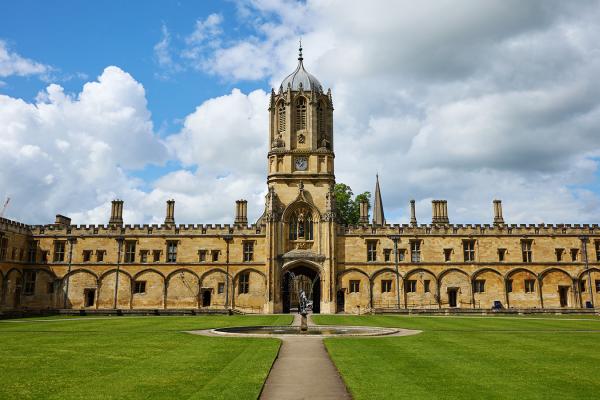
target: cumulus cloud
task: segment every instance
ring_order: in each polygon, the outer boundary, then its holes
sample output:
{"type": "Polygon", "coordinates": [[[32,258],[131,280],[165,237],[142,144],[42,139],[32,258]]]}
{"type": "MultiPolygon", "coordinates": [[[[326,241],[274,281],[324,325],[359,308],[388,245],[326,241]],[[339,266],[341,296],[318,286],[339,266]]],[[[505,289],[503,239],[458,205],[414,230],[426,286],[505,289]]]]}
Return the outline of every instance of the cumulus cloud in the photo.
{"type": "Polygon", "coordinates": [[[204,53],[203,71],[231,80],[268,79],[274,88],[294,67],[297,38],[302,35],[307,68],[334,91],[336,149],[336,176],[359,191],[372,189],[374,172],[379,171],[389,219],[407,220],[406,205],[413,196],[425,205],[431,198],[448,198],[455,222],[483,222],[491,220],[491,201],[495,196],[504,199],[507,219],[522,222],[590,222],[598,219],[597,163],[600,144],[597,128],[600,117],[600,92],[596,77],[600,69],[600,47],[598,43],[600,10],[598,1],[569,2],[551,1],[445,1],[422,5],[407,1],[333,1],[294,3],[283,1],[256,1],[240,5],[240,14],[254,27],[254,35],[204,53]]]}
{"type": "Polygon", "coordinates": [[[10,51],[5,41],[0,40],[0,77],[6,77],[14,75],[20,76],[37,75],[45,74],[51,71],[51,67],[47,65],[25,58],[13,51],[10,51]]]}
{"type": "Polygon", "coordinates": [[[167,153],[166,149],[154,133],[143,86],[127,73],[116,67],[107,67],[96,81],[86,83],[78,95],[66,94],[61,86],[52,84],[37,96],[35,103],[30,103],[4,95],[0,95],[0,182],[3,194],[12,198],[9,216],[26,221],[47,221],[49,217],[58,212],[84,214],[115,197],[139,192],[135,181],[127,177],[126,170],[142,168],[149,163],[160,163],[164,161],[167,153]]]}

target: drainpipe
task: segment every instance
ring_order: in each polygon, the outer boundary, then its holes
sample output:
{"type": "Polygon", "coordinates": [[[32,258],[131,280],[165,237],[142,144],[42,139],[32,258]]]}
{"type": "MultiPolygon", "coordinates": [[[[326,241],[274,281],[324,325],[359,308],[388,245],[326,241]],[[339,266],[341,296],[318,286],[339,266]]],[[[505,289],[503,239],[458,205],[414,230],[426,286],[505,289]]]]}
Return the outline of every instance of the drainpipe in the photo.
{"type": "Polygon", "coordinates": [[[400,290],[399,271],[399,267],[398,246],[398,242],[401,236],[397,235],[390,235],[389,237],[394,243],[395,265],[396,276],[397,286],[396,290],[397,294],[397,308],[400,309],[400,290]]]}
{"type": "MultiPolygon", "coordinates": [[[[595,307],[593,297],[592,287],[591,272],[589,266],[588,260],[587,247],[588,238],[587,236],[583,236],[579,239],[581,239],[583,247],[583,253],[584,257],[585,267],[587,271],[588,279],[588,289],[590,297],[590,301],[593,309],[595,307]]],[[[583,308],[583,303],[582,306],[583,308]]]]}
{"type": "Polygon", "coordinates": [[[77,239],[73,238],[69,238],[68,240],[69,244],[69,252],[68,265],[67,278],[65,286],[65,292],[64,297],[63,308],[66,309],[67,307],[67,303],[69,290],[69,286],[70,274],[72,266],[72,258],[73,246],[77,239]]]}
{"type": "Polygon", "coordinates": [[[233,237],[232,235],[224,235],[223,238],[225,240],[226,244],[226,283],[225,287],[226,293],[225,310],[229,308],[229,268],[230,258],[229,260],[230,254],[230,242],[232,241],[233,237]]]}
{"type": "Polygon", "coordinates": [[[118,292],[119,280],[120,264],[121,258],[122,246],[124,239],[123,237],[118,237],[117,240],[118,245],[117,266],[115,282],[114,300],[114,304],[113,308],[117,310],[118,300],[118,292]]]}

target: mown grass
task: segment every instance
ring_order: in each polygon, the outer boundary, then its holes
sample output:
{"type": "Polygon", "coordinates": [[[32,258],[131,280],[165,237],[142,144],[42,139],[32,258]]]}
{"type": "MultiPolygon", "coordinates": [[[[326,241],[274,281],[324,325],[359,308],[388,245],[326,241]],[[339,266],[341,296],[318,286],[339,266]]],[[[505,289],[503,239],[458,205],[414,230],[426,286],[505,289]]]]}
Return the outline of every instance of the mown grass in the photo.
{"type": "Polygon", "coordinates": [[[560,317],[556,318],[498,317],[479,318],[467,317],[347,316],[322,316],[312,318],[319,324],[365,325],[370,326],[397,327],[423,330],[421,334],[415,336],[368,339],[337,338],[325,340],[326,347],[354,397],[358,399],[584,399],[600,398],[600,318],[560,317]]]}
{"type": "Polygon", "coordinates": [[[228,316],[170,317],[46,318],[0,321],[0,399],[169,399],[173,398],[196,399],[256,399],[280,345],[276,339],[216,338],[193,335],[181,331],[230,326],[290,324],[291,316],[228,316]]]}

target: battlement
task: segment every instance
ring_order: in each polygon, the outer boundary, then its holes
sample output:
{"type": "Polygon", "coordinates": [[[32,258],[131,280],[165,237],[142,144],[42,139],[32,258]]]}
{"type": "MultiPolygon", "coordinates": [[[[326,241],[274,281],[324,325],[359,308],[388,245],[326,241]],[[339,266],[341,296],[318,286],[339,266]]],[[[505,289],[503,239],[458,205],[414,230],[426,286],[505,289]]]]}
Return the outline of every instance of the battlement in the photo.
{"type": "Polygon", "coordinates": [[[513,235],[517,236],[540,235],[600,235],[600,229],[598,224],[549,224],[542,223],[538,224],[425,224],[415,225],[403,224],[394,224],[376,225],[372,224],[354,225],[338,225],[338,235],[390,235],[394,234],[417,235],[454,235],[458,236],[479,235],[513,235]]]}
{"type": "Polygon", "coordinates": [[[49,224],[45,225],[36,225],[31,227],[31,231],[36,235],[72,235],[77,236],[110,235],[179,235],[251,235],[262,234],[262,226],[254,224],[250,225],[230,224],[181,224],[177,225],[169,224],[127,224],[123,226],[107,225],[102,224],[98,225],[64,225],[49,224]]]}
{"type": "Polygon", "coordinates": [[[31,226],[20,222],[4,218],[0,218],[0,231],[5,231],[17,233],[21,234],[30,235],[31,233],[31,226]]]}

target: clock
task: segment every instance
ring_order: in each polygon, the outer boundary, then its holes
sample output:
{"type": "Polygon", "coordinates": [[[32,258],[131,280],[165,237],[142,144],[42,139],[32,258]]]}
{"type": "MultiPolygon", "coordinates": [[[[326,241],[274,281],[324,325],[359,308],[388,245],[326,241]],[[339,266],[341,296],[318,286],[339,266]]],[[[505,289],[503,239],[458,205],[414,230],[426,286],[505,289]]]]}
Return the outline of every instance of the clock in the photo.
{"type": "Polygon", "coordinates": [[[297,157],[295,160],[295,166],[297,170],[302,171],[306,170],[308,165],[308,161],[306,157],[297,157]]]}

